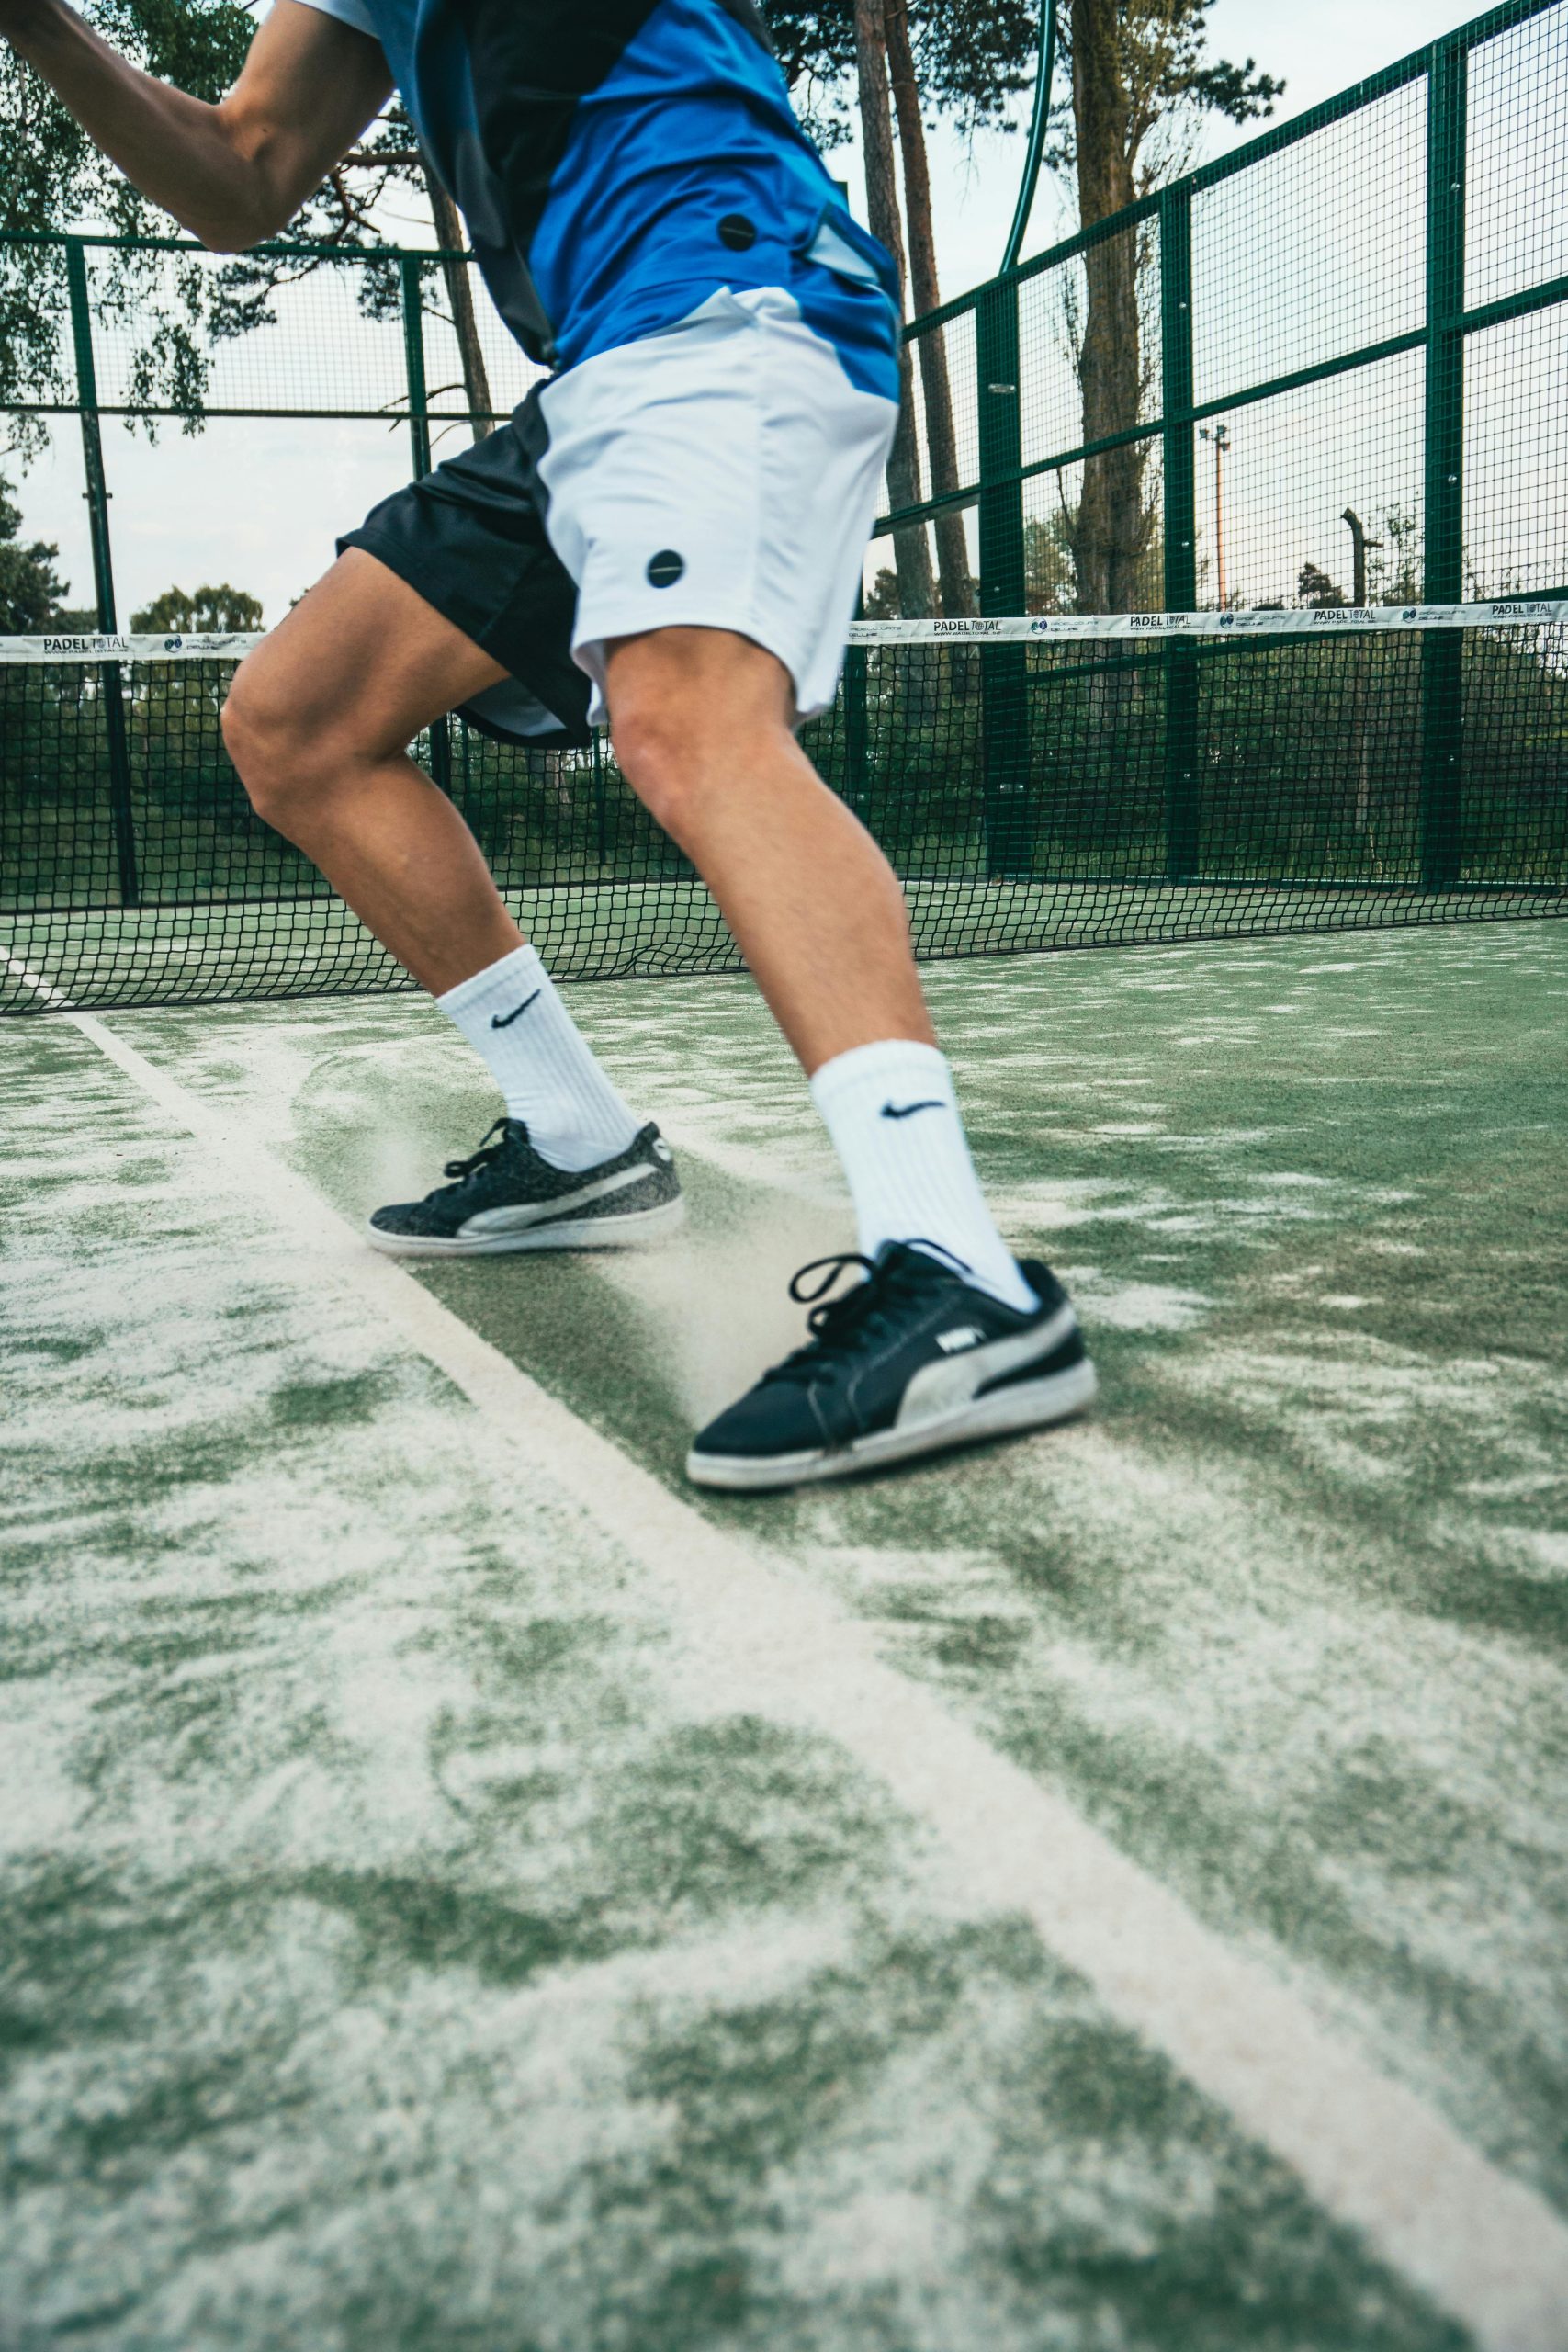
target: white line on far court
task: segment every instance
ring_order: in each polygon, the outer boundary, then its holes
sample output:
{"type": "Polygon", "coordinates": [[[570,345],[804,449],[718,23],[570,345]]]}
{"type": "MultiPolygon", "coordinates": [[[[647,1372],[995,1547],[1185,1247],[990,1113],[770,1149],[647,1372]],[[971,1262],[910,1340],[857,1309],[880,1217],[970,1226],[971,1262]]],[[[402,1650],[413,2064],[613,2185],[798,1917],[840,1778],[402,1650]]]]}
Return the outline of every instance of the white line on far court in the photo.
{"type": "Polygon", "coordinates": [[[537,1476],[573,1500],[658,1581],[675,1604],[711,1684],[739,1703],[811,1728],[835,1742],[943,1839],[976,1901],[1030,1917],[1046,1948],[1092,1984],[1110,2013],[1164,2053],[1257,2143],[1291,2166],[1323,2209],[1360,2233],[1376,2255],[1470,2330],[1483,2352],[1568,2352],[1568,2227],[1536,2191],[1495,2168],[1429,2106],[1321,2025],[1291,1990],[1203,1926],[1179,1899],[1089,1826],[1068,1803],[994,1751],[931,1693],[877,1658],[868,1631],[786,1562],[713,1524],[582,1422],[392,1261],[373,1252],[309,1183],[88,1014],[63,1015],[201,1145],[230,1182],[254,1199],[259,1217],[287,1232],[309,1269],[350,1289],[448,1378],[509,1439],[537,1476]]]}
{"type": "Polygon", "coordinates": [[[0,963],[27,988],[42,1000],[53,1010],[65,1008],[69,1002],[67,995],[7,951],[0,949],[0,963]]]}

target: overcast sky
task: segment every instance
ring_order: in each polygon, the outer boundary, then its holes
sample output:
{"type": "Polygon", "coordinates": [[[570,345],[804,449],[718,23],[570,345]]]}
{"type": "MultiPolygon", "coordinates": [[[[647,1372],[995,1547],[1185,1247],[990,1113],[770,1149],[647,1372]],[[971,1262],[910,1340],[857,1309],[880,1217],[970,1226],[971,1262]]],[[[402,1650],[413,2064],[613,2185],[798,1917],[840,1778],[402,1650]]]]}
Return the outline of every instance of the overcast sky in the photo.
{"type": "MultiPolygon", "coordinates": [[[[1288,86],[1273,119],[1294,116],[1479,14],[1479,0],[1313,0],[1308,6],[1283,6],[1279,0],[1216,0],[1210,20],[1213,53],[1240,64],[1248,57],[1288,86]]],[[[943,297],[958,294],[993,273],[999,263],[1015,206],[1024,152],[1023,137],[997,133],[977,141],[971,154],[955,137],[939,135],[932,164],[943,297]]],[[[1075,222],[1066,190],[1043,181],[1024,252],[1037,252],[1071,230],[1075,222]]],[[[1262,128],[1210,122],[1201,133],[1201,160],[1220,153],[1262,128]]],[[[851,175],[858,209],[863,201],[855,174],[851,175]]]]}
{"type": "MultiPolygon", "coordinates": [[[[110,421],[105,432],[119,621],[167,586],[226,579],[262,597],[269,624],[331,560],[333,538],[407,476],[407,430],[366,424],[313,424],[281,421],[213,424],[194,439],[166,426],[156,448],[110,421]]],[[[1278,0],[1216,0],[1211,20],[1213,52],[1239,62],[1248,56],[1288,85],[1277,119],[1295,114],[1467,20],[1476,8],[1461,0],[1313,0],[1310,6],[1282,7],[1278,0]]],[[[951,298],[996,271],[1012,215],[1023,155],[1023,137],[991,132],[967,150],[953,135],[937,132],[931,156],[942,290],[951,298]]],[[[69,420],[55,429],[53,452],[18,484],[28,530],[58,542],[73,601],[91,599],[78,435],[69,420]]],[[[1040,250],[1073,227],[1067,193],[1047,181],[1042,188],[1026,252],[1040,250]]],[[[863,218],[863,193],[856,153],[845,147],[831,158],[863,218]]],[[[1212,123],[1203,130],[1200,155],[1213,155],[1246,134],[1212,123]]],[[[448,435],[436,455],[451,455],[458,441],[448,435]]]]}

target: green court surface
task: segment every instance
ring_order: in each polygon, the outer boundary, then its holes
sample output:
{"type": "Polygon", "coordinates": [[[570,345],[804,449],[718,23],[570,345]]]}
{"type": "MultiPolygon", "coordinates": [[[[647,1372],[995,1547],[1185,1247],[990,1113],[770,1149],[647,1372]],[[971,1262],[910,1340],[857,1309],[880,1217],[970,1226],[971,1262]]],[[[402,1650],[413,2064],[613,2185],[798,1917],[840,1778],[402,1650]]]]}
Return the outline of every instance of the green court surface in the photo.
{"type": "Polygon", "coordinates": [[[1500,924],[954,964],[928,980],[1007,1228],[1064,1272],[1089,1325],[1104,1399],[1085,1423],[882,1481],[754,1500],[701,1498],[679,1477],[689,1430],[796,1335],[787,1275],[849,1236],[826,1140],[748,981],[711,978],[581,986],[571,1002],[625,1090],[677,1144],[694,1212],[683,1237],[646,1256],[485,1261],[408,1275],[356,1238],[367,1207],[427,1185],[492,1115],[482,1071],[414,997],[48,1016],[3,1027],[5,1201],[5,2112],[0,2344],[28,2352],[1566,2352],[1568,2337],[1568,1333],[1562,1310],[1568,926],[1500,924]]]}
{"type": "MultiPolygon", "coordinates": [[[[406,975],[338,899],[326,895],[0,912],[0,1014],[60,1003],[88,1010],[408,989],[406,975]]],[[[1119,879],[1013,880],[964,875],[904,881],[916,950],[923,960],[1021,950],[1334,932],[1390,924],[1562,918],[1562,892],[1467,887],[1438,894],[1408,885],[1359,889],[1331,882],[1288,886],[1119,879]]],[[[705,886],[694,878],[558,886],[505,893],[509,909],[558,978],[674,977],[739,969],[739,956],[705,886]]]]}

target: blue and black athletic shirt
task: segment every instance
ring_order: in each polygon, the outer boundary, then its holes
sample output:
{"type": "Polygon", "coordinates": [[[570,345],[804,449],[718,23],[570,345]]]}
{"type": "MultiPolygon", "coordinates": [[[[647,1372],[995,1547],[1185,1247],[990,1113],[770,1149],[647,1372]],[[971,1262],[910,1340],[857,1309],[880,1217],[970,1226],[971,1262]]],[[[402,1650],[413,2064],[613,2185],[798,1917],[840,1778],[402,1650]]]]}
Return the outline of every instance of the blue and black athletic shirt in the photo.
{"type": "Polygon", "coordinates": [[[751,0],[306,0],[378,40],[424,147],[461,210],[499,311],[532,358],[563,368],[673,324],[721,288],[781,288],[796,298],[804,322],[835,346],[852,383],[897,401],[897,278],[886,251],[854,221],[793,115],[785,84],[751,0]]]}

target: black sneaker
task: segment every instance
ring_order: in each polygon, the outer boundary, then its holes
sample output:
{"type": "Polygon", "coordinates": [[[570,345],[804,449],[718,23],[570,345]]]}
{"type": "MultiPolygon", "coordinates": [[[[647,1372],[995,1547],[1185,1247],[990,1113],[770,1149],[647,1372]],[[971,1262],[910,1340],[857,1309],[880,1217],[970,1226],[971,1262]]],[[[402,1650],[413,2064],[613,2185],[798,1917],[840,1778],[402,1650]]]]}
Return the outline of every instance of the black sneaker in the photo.
{"type": "Polygon", "coordinates": [[[565,1171],[551,1165],[534,1149],[525,1123],[508,1116],[496,1122],[472,1157],[446,1163],[445,1174],[453,1181],[420,1201],[380,1207],[368,1221],[367,1237],[375,1247],[396,1255],[432,1256],[626,1246],[658,1238],[682,1220],[684,1204],[672,1154],[650,1123],[620,1155],[582,1171],[565,1171]]]}
{"type": "Polygon", "coordinates": [[[687,1461],[688,1476],[705,1487],[758,1490],[851,1475],[947,1447],[1056,1422],[1084,1408],[1096,1396],[1097,1382],[1071,1304],[1048,1267],[1022,1261],[1021,1272],[1041,1302],[1034,1314],[1011,1309],[919,1247],[890,1242],[872,1261],[852,1252],[803,1268],[789,1286],[797,1302],[818,1301],[807,1318],[813,1337],[699,1434],[687,1461]],[[864,1267],[866,1278],[834,1300],[824,1295],[850,1264],[864,1267]],[[802,1283],[823,1267],[827,1277],[810,1291],[802,1283]]]}

